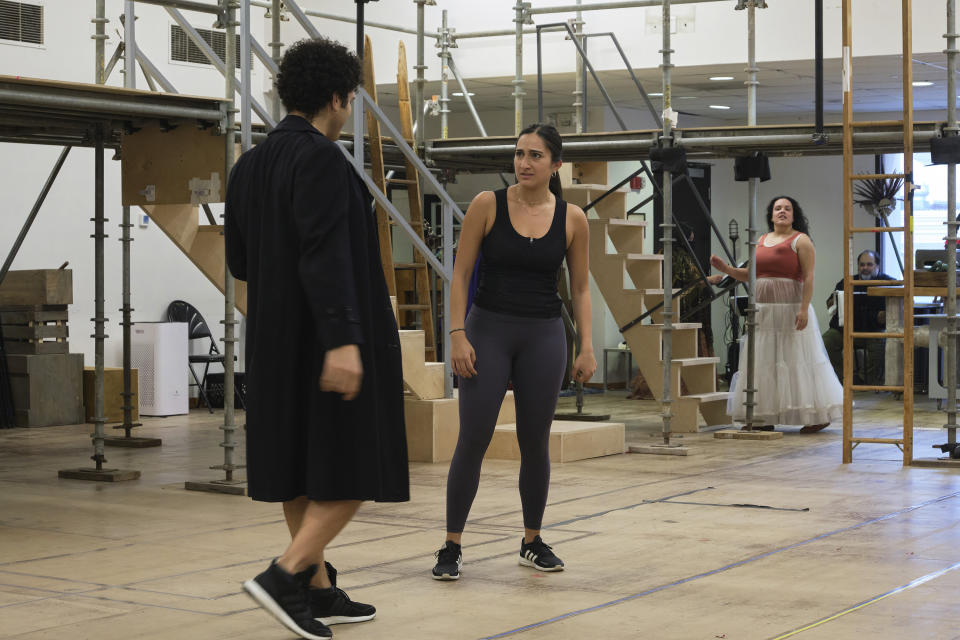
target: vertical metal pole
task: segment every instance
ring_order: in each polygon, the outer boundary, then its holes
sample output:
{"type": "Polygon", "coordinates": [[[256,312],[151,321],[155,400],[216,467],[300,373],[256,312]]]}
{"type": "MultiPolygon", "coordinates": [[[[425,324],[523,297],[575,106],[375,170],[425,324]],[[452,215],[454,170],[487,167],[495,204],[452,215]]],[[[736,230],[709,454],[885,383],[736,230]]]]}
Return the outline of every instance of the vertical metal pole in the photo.
{"type": "MultiPolygon", "coordinates": [[[[131,438],[133,425],[132,406],[133,396],[131,366],[131,328],[132,324],[131,313],[131,282],[130,278],[131,264],[131,214],[129,206],[123,206],[121,228],[122,266],[122,320],[123,398],[123,429],[125,438],[131,438]]],[[[124,87],[129,88],[136,88],[136,68],[137,48],[135,26],[135,4],[133,0],[124,0],[124,87]]]]}
{"type": "Polygon", "coordinates": [[[245,151],[251,147],[251,140],[251,67],[250,0],[240,0],[240,22],[241,26],[240,37],[241,94],[241,105],[240,109],[241,123],[241,149],[245,151]]]}
{"type": "Polygon", "coordinates": [[[123,26],[124,36],[124,87],[129,88],[136,88],[136,71],[137,49],[135,26],[135,4],[133,0],[124,0],[124,22],[123,26]]]}
{"type": "Polygon", "coordinates": [[[823,64],[823,0],[815,0],[815,109],[816,139],[820,140],[824,132],[824,112],[823,91],[824,87],[823,64]]]}
{"type": "MultiPolygon", "coordinates": [[[[945,264],[947,264],[947,347],[946,351],[947,421],[945,425],[949,443],[956,443],[957,419],[957,396],[956,391],[957,377],[957,291],[955,274],[957,267],[957,253],[956,168],[956,164],[950,163],[947,167],[947,226],[948,232],[945,264]]],[[[945,51],[947,55],[947,126],[944,133],[949,136],[956,136],[958,132],[957,111],[957,90],[956,83],[957,63],[956,0],[947,0],[947,47],[945,51]]],[[[931,344],[931,353],[935,352],[936,346],[931,344]]]]}
{"type": "Polygon", "coordinates": [[[91,20],[95,25],[95,33],[91,38],[95,40],[95,77],[94,82],[97,84],[103,84],[105,80],[105,42],[107,38],[105,31],[105,26],[109,21],[105,16],[105,0],[96,0],[96,16],[91,20]]]}
{"type": "Polygon", "coordinates": [[[448,59],[449,61],[449,41],[448,14],[446,8],[442,12],[442,23],[440,36],[441,82],[440,108],[441,126],[441,139],[448,139],[448,132],[449,96],[448,78],[449,72],[448,59]]]}
{"type": "MultiPolygon", "coordinates": [[[[222,429],[224,433],[224,440],[221,444],[224,450],[224,460],[223,467],[226,482],[233,481],[233,472],[237,467],[235,460],[235,413],[234,409],[235,333],[235,280],[225,264],[224,273],[224,421],[222,429]]],[[[234,162],[235,98],[236,36],[236,16],[237,0],[223,0],[225,32],[225,97],[229,100],[226,119],[224,185],[234,162]]],[[[244,31],[249,30],[249,21],[245,21],[241,26],[244,31]]],[[[249,88],[249,78],[244,84],[249,88]]]]}
{"type": "MultiPolygon", "coordinates": [[[[576,72],[574,98],[573,105],[574,109],[575,131],[578,133],[583,133],[585,129],[586,117],[586,109],[584,89],[585,83],[585,68],[582,60],[579,54],[575,56],[576,66],[576,72]]],[[[582,11],[577,10],[573,28],[582,47],[586,44],[582,35],[584,28],[584,22],[582,16],[582,11]]],[[[582,0],[575,0],[578,7],[582,4],[582,0]]]]}
{"type": "MultiPolygon", "coordinates": [[[[272,32],[270,45],[271,49],[271,56],[278,69],[281,59],[281,49],[282,45],[281,36],[281,0],[272,0],[271,15],[271,28],[272,32]]],[[[281,104],[278,91],[274,88],[271,93],[271,114],[275,121],[279,122],[281,118],[281,104]]]]}
{"type": "Polygon", "coordinates": [[[94,236],[95,244],[95,316],[93,320],[95,325],[95,381],[94,426],[93,440],[94,444],[94,454],[92,458],[95,462],[97,471],[102,470],[105,460],[104,451],[104,427],[106,419],[104,413],[104,348],[105,334],[104,285],[105,275],[104,242],[106,235],[104,231],[105,220],[104,203],[104,136],[103,125],[97,124],[94,129],[95,173],[95,210],[93,220],[95,224],[94,236]]]}
{"type": "Polygon", "coordinates": [[[513,82],[514,88],[513,96],[515,99],[515,135],[518,135],[523,128],[523,100],[524,92],[523,87],[524,83],[523,74],[523,28],[525,13],[525,8],[523,0],[517,0],[514,7],[515,13],[516,37],[515,46],[515,78],[513,82]]]}
{"type": "MultiPolygon", "coordinates": [[[[662,228],[663,258],[663,324],[662,335],[663,391],[662,401],[663,411],[663,443],[669,446],[672,427],[672,397],[673,297],[673,271],[672,267],[673,251],[672,173],[665,169],[662,176],[663,220],[662,228]]],[[[670,22],[670,0],[664,0],[662,7],[662,43],[663,113],[662,146],[672,146],[672,121],[667,116],[671,107],[671,57],[670,22]]]]}
{"type": "MultiPolygon", "coordinates": [[[[105,268],[104,263],[105,216],[104,209],[104,132],[101,124],[94,126],[95,182],[94,240],[95,244],[95,316],[93,320],[95,324],[95,383],[94,418],[94,453],[92,457],[98,471],[102,470],[105,460],[104,451],[104,342],[105,338],[104,295],[105,268]]],[[[93,21],[95,25],[95,82],[102,85],[104,81],[105,46],[106,34],[105,0],[96,0],[96,15],[93,21]]]]}
{"type": "MultiPolygon", "coordinates": [[[[443,284],[443,360],[445,368],[444,383],[444,398],[453,398],[453,383],[450,352],[450,302],[451,280],[444,277],[443,284]]],[[[441,199],[442,250],[442,258],[444,270],[447,274],[453,274],[453,214],[450,206],[446,199],[441,199]]],[[[444,182],[443,186],[446,191],[446,183],[444,182]]]]}
{"type": "Polygon", "coordinates": [[[417,7],[417,64],[415,68],[417,73],[414,95],[414,106],[413,110],[415,118],[414,128],[415,132],[415,150],[423,149],[425,127],[423,123],[425,118],[424,107],[424,97],[425,79],[424,72],[426,68],[425,58],[424,8],[426,0],[415,0],[417,7]]]}
{"type": "Polygon", "coordinates": [[[536,46],[537,68],[537,122],[543,123],[544,119],[542,63],[542,37],[541,30],[538,26],[536,30],[536,46]]]}
{"type": "MultiPolygon", "coordinates": [[[[749,196],[748,249],[750,257],[749,264],[747,332],[747,374],[745,386],[745,419],[748,430],[753,427],[756,388],[755,387],[756,374],[755,370],[756,354],[755,346],[757,321],[756,314],[756,257],[759,196],[759,178],[750,177],[749,182],[749,196]]],[[[748,126],[757,126],[757,75],[755,41],[755,2],[748,4],[748,79],[746,83],[748,91],[748,126]]]]}
{"type": "Polygon", "coordinates": [[[366,0],[355,0],[357,6],[356,17],[356,49],[358,57],[362,60],[364,56],[364,10],[366,0]]]}

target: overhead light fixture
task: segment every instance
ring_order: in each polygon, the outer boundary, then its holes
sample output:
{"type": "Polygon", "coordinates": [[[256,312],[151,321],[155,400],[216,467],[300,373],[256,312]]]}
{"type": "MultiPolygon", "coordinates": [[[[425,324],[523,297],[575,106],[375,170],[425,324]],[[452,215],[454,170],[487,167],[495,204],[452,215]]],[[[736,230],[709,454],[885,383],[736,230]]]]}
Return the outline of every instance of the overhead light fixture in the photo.
{"type": "Polygon", "coordinates": [[[709,105],[709,108],[713,109],[722,110],[728,110],[732,107],[724,105],[709,105]]]}
{"type": "Polygon", "coordinates": [[[934,83],[930,81],[913,81],[912,84],[915,87],[921,87],[932,86],[934,83]]]}
{"type": "Polygon", "coordinates": [[[656,92],[652,93],[648,93],[647,95],[651,97],[659,97],[663,96],[663,93],[661,92],[656,92]]]}
{"type": "Polygon", "coordinates": [[[713,76],[708,78],[710,79],[708,80],[715,81],[727,81],[732,80],[735,78],[732,76],[713,76]]]}
{"type": "MultiPolygon", "coordinates": [[[[462,97],[464,96],[463,92],[454,92],[451,94],[455,97],[462,97]]],[[[467,94],[468,96],[472,96],[477,95],[473,92],[468,92],[467,94]]]]}
{"type": "Polygon", "coordinates": [[[676,99],[681,100],[688,100],[697,99],[697,97],[695,96],[681,96],[676,99]]]}

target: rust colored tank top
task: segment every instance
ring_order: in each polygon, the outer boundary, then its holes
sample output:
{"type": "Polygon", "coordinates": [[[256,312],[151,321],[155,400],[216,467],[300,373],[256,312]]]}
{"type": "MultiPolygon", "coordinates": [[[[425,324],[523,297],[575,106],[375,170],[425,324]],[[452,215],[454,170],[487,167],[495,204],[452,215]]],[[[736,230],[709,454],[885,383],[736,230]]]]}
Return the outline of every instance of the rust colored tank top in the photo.
{"type": "Polygon", "coordinates": [[[787,278],[803,282],[803,275],[798,254],[792,245],[801,232],[797,232],[793,235],[776,245],[769,247],[764,245],[766,234],[762,236],[756,250],[757,270],[757,277],[787,278]]]}

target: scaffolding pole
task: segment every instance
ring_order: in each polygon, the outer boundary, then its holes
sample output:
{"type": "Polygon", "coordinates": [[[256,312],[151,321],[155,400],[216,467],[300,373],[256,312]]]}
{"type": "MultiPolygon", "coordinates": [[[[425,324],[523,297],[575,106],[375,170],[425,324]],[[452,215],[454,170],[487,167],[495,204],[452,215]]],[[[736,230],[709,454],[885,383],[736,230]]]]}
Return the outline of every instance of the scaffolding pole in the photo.
{"type": "MultiPolygon", "coordinates": [[[[946,406],[947,420],[943,428],[947,430],[948,444],[956,444],[957,419],[957,290],[955,274],[957,270],[957,253],[956,164],[951,163],[947,165],[947,240],[945,262],[948,266],[947,271],[947,325],[946,371],[947,401],[946,406]]],[[[944,130],[945,136],[954,136],[958,135],[956,82],[957,64],[956,0],[946,0],[947,32],[944,36],[947,41],[946,53],[947,57],[947,125],[944,130]]],[[[931,353],[935,353],[936,346],[931,344],[931,353]]]]}
{"type": "MultiPolygon", "coordinates": [[[[756,268],[756,255],[758,239],[759,177],[750,177],[748,184],[749,193],[748,200],[749,213],[748,224],[748,251],[750,256],[748,282],[747,333],[747,374],[745,388],[745,425],[748,431],[752,430],[754,421],[754,412],[756,405],[756,331],[757,327],[756,288],[757,281],[756,268]]],[[[756,78],[758,69],[756,65],[756,31],[755,20],[756,2],[751,0],[747,5],[748,27],[748,79],[745,83],[747,87],[748,117],[748,126],[757,126],[757,96],[758,82],[756,78]]]]}
{"type": "MultiPolygon", "coordinates": [[[[585,70],[583,62],[580,56],[576,54],[575,59],[576,68],[575,73],[575,89],[573,93],[574,99],[573,103],[575,126],[576,133],[583,133],[586,127],[587,113],[585,97],[585,70]]],[[[583,37],[584,23],[580,9],[583,0],[577,0],[578,9],[571,27],[581,48],[585,48],[585,41],[583,37]]]]}
{"type": "MultiPolygon", "coordinates": [[[[123,390],[121,396],[123,400],[122,410],[123,414],[122,424],[113,427],[114,430],[123,430],[123,436],[110,436],[104,438],[104,445],[140,448],[161,446],[162,442],[159,438],[132,437],[133,429],[142,425],[133,421],[133,399],[135,394],[132,388],[131,328],[132,324],[131,289],[131,245],[133,241],[130,231],[132,227],[130,207],[125,205],[122,208],[121,232],[122,264],[122,306],[119,310],[122,314],[120,324],[122,328],[122,374],[123,390]]],[[[124,73],[123,83],[125,88],[132,89],[136,88],[136,73],[138,48],[136,40],[135,7],[134,0],[124,0],[124,12],[122,16],[123,29],[124,73]]],[[[150,76],[145,74],[146,79],[150,80],[150,76]]]]}
{"type": "MultiPolygon", "coordinates": [[[[662,340],[663,382],[662,408],[663,428],[663,445],[670,445],[672,413],[673,353],[673,229],[672,174],[665,166],[662,175],[663,222],[662,226],[663,266],[663,317],[662,340]]],[[[670,33],[671,0],[663,0],[662,9],[662,76],[663,110],[661,147],[668,148],[673,146],[671,110],[671,72],[673,65],[671,61],[672,51],[670,33]]]]}
{"type": "Polygon", "coordinates": [[[518,136],[523,128],[523,98],[524,94],[523,63],[523,25],[526,18],[525,10],[529,3],[525,3],[521,0],[517,0],[514,7],[515,15],[514,19],[515,25],[515,77],[513,83],[514,87],[513,98],[514,96],[515,126],[514,135],[518,136]]]}
{"type": "MultiPolygon", "coordinates": [[[[439,41],[440,51],[439,56],[441,60],[441,91],[439,100],[440,104],[441,132],[441,139],[448,139],[448,115],[450,111],[448,106],[450,101],[449,94],[448,80],[450,55],[449,50],[450,46],[450,31],[448,27],[448,13],[445,8],[442,12],[442,17],[441,28],[439,32],[439,41]]],[[[466,97],[466,91],[464,88],[464,94],[466,97]]]]}
{"type": "MultiPolygon", "coordinates": [[[[224,327],[224,399],[223,440],[220,444],[224,452],[223,464],[211,465],[211,469],[224,471],[224,478],[205,482],[186,481],[184,489],[241,495],[245,494],[245,480],[236,480],[233,472],[246,467],[236,461],[237,451],[235,413],[235,325],[235,281],[226,263],[224,269],[224,318],[221,322],[224,327]]],[[[249,31],[249,16],[250,0],[221,0],[225,33],[225,69],[234,69],[236,64],[236,30],[239,25],[243,31],[249,31]],[[236,16],[239,8],[243,19],[238,23],[236,16]]],[[[235,75],[231,73],[224,73],[225,83],[224,94],[228,102],[223,126],[225,150],[224,175],[228,177],[235,160],[235,136],[231,135],[235,127],[235,94],[237,90],[235,75]]],[[[244,56],[249,60],[249,50],[244,56]]]]}

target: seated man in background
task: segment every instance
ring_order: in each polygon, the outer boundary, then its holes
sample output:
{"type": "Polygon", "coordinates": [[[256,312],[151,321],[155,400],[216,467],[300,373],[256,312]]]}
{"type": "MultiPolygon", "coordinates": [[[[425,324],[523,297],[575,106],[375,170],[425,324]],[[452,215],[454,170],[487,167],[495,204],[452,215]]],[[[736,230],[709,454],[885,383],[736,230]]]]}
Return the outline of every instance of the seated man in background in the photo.
{"type": "MultiPolygon", "coordinates": [[[[884,369],[884,340],[857,338],[854,342],[854,352],[848,356],[854,358],[854,384],[882,384],[884,369]],[[865,353],[865,363],[859,368],[855,353],[862,349],[865,353]]],[[[885,297],[865,296],[865,287],[855,287],[854,303],[854,332],[883,332],[885,324],[885,297]]],[[[823,341],[838,379],[843,380],[843,331],[839,324],[838,313],[834,311],[829,328],[823,335],[823,341]]],[[[880,272],[879,257],[875,251],[865,250],[858,255],[858,273],[854,275],[854,280],[893,280],[891,276],[880,272]]],[[[837,283],[834,292],[827,301],[828,306],[833,306],[835,293],[843,291],[843,279],[837,283]]]]}

